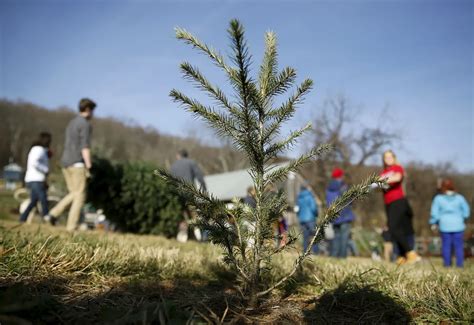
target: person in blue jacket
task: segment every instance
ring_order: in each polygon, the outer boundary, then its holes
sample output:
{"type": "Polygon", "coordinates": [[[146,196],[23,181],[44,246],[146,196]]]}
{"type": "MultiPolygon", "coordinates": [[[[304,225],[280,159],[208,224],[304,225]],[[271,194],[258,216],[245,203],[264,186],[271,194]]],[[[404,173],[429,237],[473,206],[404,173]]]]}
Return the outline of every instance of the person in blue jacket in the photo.
{"type": "MultiPolygon", "coordinates": [[[[297,198],[297,202],[298,210],[297,214],[301,227],[303,235],[303,243],[304,251],[306,251],[311,240],[314,235],[316,223],[316,219],[318,214],[318,210],[316,202],[313,194],[310,190],[308,185],[304,184],[301,188],[297,198]]],[[[318,252],[318,247],[315,243],[312,248],[312,253],[317,254],[318,252]]]]}
{"type": "MultiPolygon", "coordinates": [[[[334,238],[332,242],[330,254],[332,257],[345,258],[347,257],[348,244],[350,236],[352,223],[355,217],[350,206],[349,206],[340,212],[339,217],[333,222],[334,238]]],[[[341,168],[335,168],[332,173],[332,178],[326,190],[326,202],[328,206],[347,190],[347,185],[343,182],[344,172],[341,168]]]]}
{"type": "Polygon", "coordinates": [[[431,208],[431,218],[429,222],[432,225],[437,225],[441,234],[442,244],[442,254],[444,266],[451,267],[453,247],[456,258],[456,267],[463,267],[464,259],[464,239],[465,221],[470,215],[470,208],[465,198],[461,195],[455,192],[455,187],[451,179],[446,179],[442,181],[441,190],[441,194],[436,195],[433,200],[431,208]]]}

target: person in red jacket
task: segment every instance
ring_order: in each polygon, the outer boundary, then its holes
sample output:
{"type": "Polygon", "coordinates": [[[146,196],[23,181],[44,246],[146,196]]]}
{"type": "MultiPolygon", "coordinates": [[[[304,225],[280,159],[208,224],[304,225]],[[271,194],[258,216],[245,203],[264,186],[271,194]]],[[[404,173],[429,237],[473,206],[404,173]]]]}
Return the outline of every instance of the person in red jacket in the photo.
{"type": "Polygon", "coordinates": [[[414,251],[408,240],[409,236],[414,234],[412,222],[413,213],[405,194],[402,184],[404,177],[404,169],[399,163],[393,151],[389,150],[384,152],[383,159],[384,169],[379,176],[387,182],[387,187],[383,189],[384,200],[388,222],[388,229],[394,245],[398,247],[401,256],[397,260],[397,264],[414,263],[421,260],[420,256],[414,251]]]}

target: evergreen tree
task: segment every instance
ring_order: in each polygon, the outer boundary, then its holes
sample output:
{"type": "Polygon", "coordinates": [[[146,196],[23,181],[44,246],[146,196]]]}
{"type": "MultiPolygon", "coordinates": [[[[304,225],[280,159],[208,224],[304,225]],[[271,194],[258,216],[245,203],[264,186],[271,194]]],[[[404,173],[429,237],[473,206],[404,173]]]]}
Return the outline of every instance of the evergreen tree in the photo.
{"type": "Polygon", "coordinates": [[[185,62],[180,66],[183,75],[200,89],[208,94],[216,105],[207,106],[189,97],[177,90],[172,90],[170,96],[187,110],[206,122],[221,136],[229,138],[237,149],[243,151],[247,156],[251,166],[249,172],[254,183],[256,208],[249,208],[242,203],[237,203],[233,209],[227,209],[225,204],[208,193],[172,176],[164,170],[156,170],[157,174],[169,182],[187,201],[197,209],[199,217],[195,220],[194,225],[208,232],[210,240],[224,248],[226,261],[237,274],[244,297],[253,305],[257,304],[259,298],[264,296],[290,279],[311,251],[311,246],[322,239],[324,226],[336,218],[339,212],[354,200],[369,192],[371,183],[380,181],[373,175],[362,184],[353,187],[331,205],[326,211],[321,224],[316,230],[310,246],[295,261],[294,266],[290,272],[274,283],[262,283],[266,272],[270,271],[272,257],[295,245],[298,237],[290,235],[287,242],[283,247],[275,248],[273,226],[286,208],[286,199],[284,193],[273,194],[268,190],[272,185],[284,179],[289,172],[298,170],[301,165],[329,150],[329,146],[323,145],[313,149],[282,167],[271,165],[272,160],[292,147],[298,138],[311,128],[311,124],[292,132],[286,138],[280,139],[281,126],[294,116],[297,105],[302,103],[304,96],[312,89],[313,81],[309,79],[304,80],[296,89],[291,96],[279,105],[275,105],[278,97],[291,89],[296,79],[296,71],[289,66],[278,72],[277,64],[277,38],[273,32],[266,32],[265,37],[265,52],[257,78],[251,76],[251,58],[244,35],[244,28],[238,20],[231,20],[228,32],[232,43],[230,59],[233,64],[229,65],[221,54],[214,49],[203,43],[185,29],[176,28],[176,36],[210,58],[212,62],[226,74],[234,92],[232,100],[217,86],[211,84],[197,67],[185,62]],[[245,227],[249,222],[253,227],[245,227]]]}

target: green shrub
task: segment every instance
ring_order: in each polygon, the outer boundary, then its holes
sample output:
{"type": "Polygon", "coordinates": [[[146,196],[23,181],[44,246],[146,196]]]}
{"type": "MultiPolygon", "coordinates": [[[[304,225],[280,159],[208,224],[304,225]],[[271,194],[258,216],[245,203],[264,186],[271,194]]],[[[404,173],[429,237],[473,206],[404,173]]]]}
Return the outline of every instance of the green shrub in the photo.
{"type": "Polygon", "coordinates": [[[109,160],[95,157],[92,172],[92,177],[88,189],[88,200],[97,208],[102,208],[107,218],[123,231],[144,234],[158,234],[170,237],[176,234],[178,224],[182,217],[182,207],[178,198],[163,181],[153,176],[154,166],[144,163],[113,164],[109,160]]]}

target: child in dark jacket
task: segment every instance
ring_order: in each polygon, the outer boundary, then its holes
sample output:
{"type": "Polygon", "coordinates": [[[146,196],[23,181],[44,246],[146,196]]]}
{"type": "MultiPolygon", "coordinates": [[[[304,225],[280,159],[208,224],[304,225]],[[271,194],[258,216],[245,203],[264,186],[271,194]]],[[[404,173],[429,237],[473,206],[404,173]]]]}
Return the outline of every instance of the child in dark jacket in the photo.
{"type": "MultiPolygon", "coordinates": [[[[351,226],[355,217],[350,206],[349,206],[342,210],[338,218],[333,222],[334,236],[331,247],[331,257],[346,258],[349,239],[351,231],[351,226]]],[[[348,189],[343,180],[344,172],[341,168],[334,168],[332,175],[332,179],[326,191],[326,202],[328,206],[348,189]]]]}

